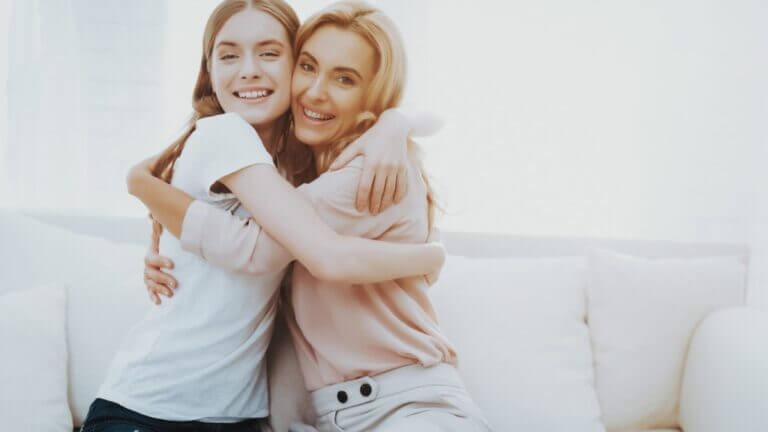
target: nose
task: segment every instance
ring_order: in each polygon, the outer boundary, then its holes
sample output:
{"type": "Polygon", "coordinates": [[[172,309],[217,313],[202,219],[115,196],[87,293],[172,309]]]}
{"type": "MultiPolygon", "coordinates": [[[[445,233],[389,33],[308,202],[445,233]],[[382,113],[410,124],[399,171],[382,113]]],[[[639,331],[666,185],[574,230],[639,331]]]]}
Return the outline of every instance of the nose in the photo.
{"type": "Polygon", "coordinates": [[[321,101],[327,98],[327,92],[326,85],[324,81],[321,77],[316,77],[306,92],[306,96],[313,101],[321,101]]]}
{"type": "Polygon", "coordinates": [[[256,79],[260,78],[263,72],[258,57],[250,54],[245,58],[241,68],[240,74],[242,79],[256,79]]]}

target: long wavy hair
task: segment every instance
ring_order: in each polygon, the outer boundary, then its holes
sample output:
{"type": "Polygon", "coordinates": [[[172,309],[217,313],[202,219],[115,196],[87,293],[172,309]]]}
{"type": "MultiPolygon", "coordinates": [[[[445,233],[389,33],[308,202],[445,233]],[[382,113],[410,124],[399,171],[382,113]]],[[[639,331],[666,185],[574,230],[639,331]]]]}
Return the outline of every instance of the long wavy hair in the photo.
{"type": "MultiPolygon", "coordinates": [[[[213,90],[211,79],[211,61],[215,39],[227,21],[236,14],[247,9],[255,9],[268,14],[280,22],[288,33],[289,41],[293,45],[300,23],[299,18],[293,9],[284,0],[224,0],[214,10],[209,17],[205,27],[202,46],[202,53],[197,81],[194,88],[192,100],[193,113],[188,120],[181,136],[162,152],[156,164],[152,170],[152,174],[168,183],[172,180],[175,162],[181,154],[188,139],[196,129],[195,124],[199,119],[225,113],[213,90]]],[[[307,173],[315,171],[313,166],[311,170],[306,168],[306,154],[311,152],[291,138],[292,114],[289,110],[274,123],[277,138],[274,142],[264,143],[282,173],[296,184],[306,181],[307,173]]],[[[152,231],[160,232],[161,228],[156,221],[152,231]]],[[[218,184],[214,187],[224,187],[218,184]]]]}
{"type": "MultiPolygon", "coordinates": [[[[406,81],[406,54],[400,33],[392,21],[380,10],[362,1],[345,0],[333,4],[315,14],[302,24],[297,33],[295,44],[297,55],[310,37],[321,27],[329,25],[358,34],[373,47],[375,54],[375,73],[366,94],[366,100],[363,111],[358,116],[356,125],[342,136],[336,138],[324,151],[317,155],[317,168],[318,174],[326,171],[333,161],[345,148],[373,125],[384,111],[398,106],[402,99],[406,81]]],[[[422,152],[417,143],[409,139],[408,148],[412,160],[417,166],[427,189],[428,217],[430,230],[433,225],[438,206],[435,193],[424,170],[422,152]]]]}

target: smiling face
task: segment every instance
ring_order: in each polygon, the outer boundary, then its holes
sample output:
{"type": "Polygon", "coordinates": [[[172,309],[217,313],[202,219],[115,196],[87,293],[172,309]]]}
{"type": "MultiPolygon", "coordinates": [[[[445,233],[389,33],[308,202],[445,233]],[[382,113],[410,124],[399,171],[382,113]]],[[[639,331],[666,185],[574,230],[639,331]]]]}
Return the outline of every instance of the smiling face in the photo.
{"type": "Polygon", "coordinates": [[[350,132],[356,124],[357,117],[364,109],[367,90],[375,72],[375,52],[372,46],[362,37],[354,32],[331,25],[325,25],[316,30],[306,41],[300,50],[293,76],[291,108],[294,116],[296,138],[306,144],[312,146],[322,146],[330,144],[336,139],[350,132]]]}
{"type": "Polygon", "coordinates": [[[280,22],[271,15],[256,9],[246,9],[232,16],[223,26],[215,39],[210,61],[210,71],[212,88],[224,112],[234,112],[239,114],[259,131],[270,129],[278,118],[287,111],[290,103],[290,89],[293,60],[291,44],[286,30],[280,22]]]}

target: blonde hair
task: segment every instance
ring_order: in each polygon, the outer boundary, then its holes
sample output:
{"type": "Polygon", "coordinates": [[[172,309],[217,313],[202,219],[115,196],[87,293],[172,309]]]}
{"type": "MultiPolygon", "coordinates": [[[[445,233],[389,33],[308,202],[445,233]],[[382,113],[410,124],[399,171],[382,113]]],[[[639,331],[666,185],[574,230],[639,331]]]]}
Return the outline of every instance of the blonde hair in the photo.
{"type": "MultiPolygon", "coordinates": [[[[375,54],[375,73],[368,88],[366,100],[363,110],[358,116],[356,125],[349,132],[335,140],[317,158],[318,174],[326,171],[335,158],[339,156],[343,149],[370,128],[384,111],[400,105],[406,82],[406,56],[403,42],[395,24],[380,10],[362,1],[345,0],[333,4],[315,14],[302,24],[297,33],[295,53],[299,54],[302,47],[317,30],[325,26],[333,26],[359,35],[371,45],[375,54]]],[[[439,209],[434,191],[424,171],[421,150],[415,142],[409,139],[408,148],[412,159],[417,166],[427,189],[428,217],[430,230],[434,223],[435,211],[439,209]]]]}

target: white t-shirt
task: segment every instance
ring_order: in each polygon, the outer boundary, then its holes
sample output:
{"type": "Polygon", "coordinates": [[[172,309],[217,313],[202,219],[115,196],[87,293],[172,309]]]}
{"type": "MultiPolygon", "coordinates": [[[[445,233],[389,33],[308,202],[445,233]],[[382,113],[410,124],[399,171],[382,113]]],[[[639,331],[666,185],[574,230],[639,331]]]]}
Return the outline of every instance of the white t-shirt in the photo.
{"type": "MultiPolygon", "coordinates": [[[[129,332],[113,361],[97,396],[148,416],[168,420],[234,421],[245,418],[266,417],[269,413],[265,353],[271,337],[277,302],[277,290],[285,269],[258,276],[227,271],[183,250],[175,237],[164,233],[160,243],[160,254],[174,260],[175,266],[171,272],[180,284],[172,298],[155,307],[129,332]]],[[[254,164],[273,164],[272,158],[266,150],[254,129],[237,114],[230,113],[198,120],[196,130],[189,138],[181,155],[176,162],[172,184],[194,197],[231,211],[244,219],[250,216],[232,194],[213,194],[209,188],[223,176],[254,164]]]]}

